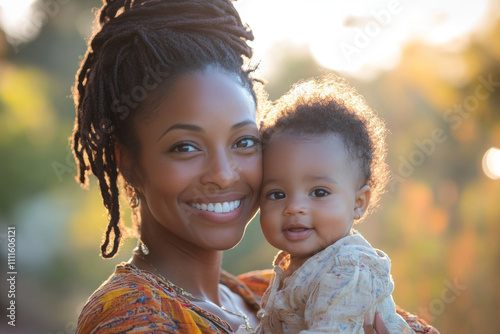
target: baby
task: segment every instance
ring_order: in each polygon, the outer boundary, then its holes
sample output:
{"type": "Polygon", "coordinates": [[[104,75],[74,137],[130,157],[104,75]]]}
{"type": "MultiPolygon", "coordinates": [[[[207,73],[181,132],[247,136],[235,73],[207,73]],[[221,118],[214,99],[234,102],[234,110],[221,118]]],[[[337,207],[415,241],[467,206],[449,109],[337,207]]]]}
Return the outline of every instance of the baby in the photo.
{"type": "Polygon", "coordinates": [[[355,220],[359,221],[375,205],[387,182],[388,170],[384,161],[386,154],[385,136],[386,132],[384,123],[357,92],[342,79],[334,76],[328,76],[318,81],[312,80],[298,84],[272,106],[262,125],[263,149],[263,178],[260,207],[260,221],[263,232],[269,244],[281,250],[276,257],[274,277],[261,302],[259,333],[363,333],[364,316],[368,313],[372,317],[378,311],[390,333],[414,333],[407,324],[395,311],[395,305],[391,296],[394,286],[390,273],[390,260],[382,251],[374,249],[360,234],[352,229],[355,220]]]}

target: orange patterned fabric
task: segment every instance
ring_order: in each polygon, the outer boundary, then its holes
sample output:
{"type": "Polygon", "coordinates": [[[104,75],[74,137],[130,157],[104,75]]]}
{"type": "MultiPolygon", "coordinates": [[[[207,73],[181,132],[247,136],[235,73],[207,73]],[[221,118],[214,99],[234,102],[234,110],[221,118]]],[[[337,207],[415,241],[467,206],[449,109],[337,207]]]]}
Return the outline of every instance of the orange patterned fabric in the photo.
{"type": "MultiPolygon", "coordinates": [[[[230,326],[218,317],[194,305],[186,298],[179,294],[154,274],[140,270],[131,264],[123,263],[116,267],[115,271],[91,296],[84,307],[78,321],[77,333],[81,334],[94,333],[178,333],[183,334],[194,333],[207,334],[232,333],[230,326]]],[[[221,282],[240,295],[257,311],[258,307],[258,301],[253,293],[246,287],[244,283],[233,276],[223,272],[221,282]]]]}
{"type": "MultiPolygon", "coordinates": [[[[94,293],[89,299],[83,309],[78,321],[77,334],[98,333],[176,333],[185,334],[192,333],[209,334],[232,333],[229,324],[212,314],[207,312],[193,304],[183,296],[178,294],[158,277],[152,273],[141,271],[131,264],[123,263],[117,266],[115,271],[94,293]]],[[[252,272],[236,277],[224,272],[221,278],[221,283],[227,286],[234,292],[242,296],[255,311],[259,309],[258,301],[266,289],[272,276],[272,270],[252,272]]],[[[397,310],[416,332],[429,334],[438,332],[421,320],[403,310],[397,310]]]]}

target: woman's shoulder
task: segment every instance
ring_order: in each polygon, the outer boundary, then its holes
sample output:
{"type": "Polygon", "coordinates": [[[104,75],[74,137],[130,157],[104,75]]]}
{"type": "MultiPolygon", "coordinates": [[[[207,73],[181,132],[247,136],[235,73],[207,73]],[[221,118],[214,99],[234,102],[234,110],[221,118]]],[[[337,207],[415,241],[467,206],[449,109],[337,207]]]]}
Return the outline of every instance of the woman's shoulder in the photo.
{"type": "Polygon", "coordinates": [[[115,271],[111,275],[89,298],[83,309],[85,311],[97,311],[101,313],[105,312],[118,306],[122,306],[126,303],[127,305],[131,303],[135,304],[137,303],[141,304],[146,299],[146,295],[153,295],[159,291],[152,283],[145,273],[141,273],[132,266],[126,263],[122,263],[116,266],[115,271]]]}
{"type": "Polygon", "coordinates": [[[94,298],[98,298],[113,291],[126,291],[127,289],[137,285],[140,286],[151,287],[150,280],[145,272],[141,272],[134,266],[124,262],[116,265],[115,270],[101,285],[92,295],[89,299],[89,301],[94,298]]]}
{"type": "Polygon", "coordinates": [[[83,308],[78,321],[77,333],[101,333],[118,332],[126,332],[132,330],[136,333],[147,333],[156,328],[162,328],[167,333],[177,331],[177,318],[186,316],[182,307],[178,307],[180,303],[176,298],[174,292],[165,287],[160,287],[153,276],[140,271],[132,265],[123,263],[116,266],[115,272],[92,294],[83,308]]]}
{"type": "Polygon", "coordinates": [[[253,271],[236,276],[240,281],[244,283],[253,294],[260,300],[260,299],[266,290],[272,278],[274,272],[272,269],[262,270],[253,271]]]}

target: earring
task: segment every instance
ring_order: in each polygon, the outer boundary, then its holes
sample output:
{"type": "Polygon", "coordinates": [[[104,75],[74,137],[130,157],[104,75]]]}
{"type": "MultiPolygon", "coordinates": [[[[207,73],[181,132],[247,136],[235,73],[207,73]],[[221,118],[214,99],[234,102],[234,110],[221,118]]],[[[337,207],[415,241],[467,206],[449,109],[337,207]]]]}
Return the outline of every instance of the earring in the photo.
{"type": "Polygon", "coordinates": [[[133,209],[137,208],[140,204],[140,198],[134,188],[132,191],[132,195],[129,201],[129,204],[132,209],[133,209]]]}
{"type": "Polygon", "coordinates": [[[143,241],[139,239],[140,246],[140,250],[144,255],[148,255],[149,254],[149,250],[147,246],[145,245],[143,241]]]}

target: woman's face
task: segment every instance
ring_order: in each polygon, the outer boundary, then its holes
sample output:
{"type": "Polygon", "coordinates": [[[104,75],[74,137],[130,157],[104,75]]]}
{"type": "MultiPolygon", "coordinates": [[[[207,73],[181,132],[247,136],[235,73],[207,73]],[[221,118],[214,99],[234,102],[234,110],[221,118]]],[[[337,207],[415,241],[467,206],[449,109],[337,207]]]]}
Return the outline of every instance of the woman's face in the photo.
{"type": "Polygon", "coordinates": [[[136,179],[134,185],[142,195],[141,210],[141,224],[149,224],[148,229],[162,235],[163,239],[187,242],[205,249],[222,250],[232,248],[242,239],[246,225],[257,211],[262,169],[258,127],[255,121],[255,103],[249,92],[232,76],[216,68],[184,75],[170,88],[157,110],[153,111],[151,118],[137,122],[136,134],[140,143],[140,153],[135,172],[136,179]]]}

